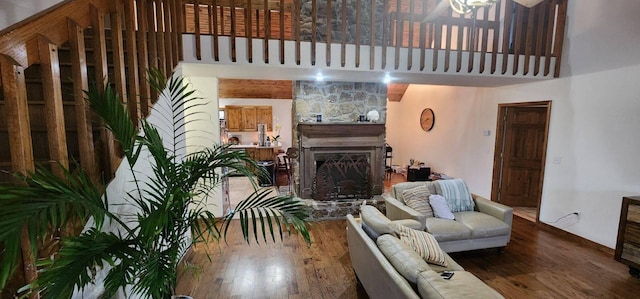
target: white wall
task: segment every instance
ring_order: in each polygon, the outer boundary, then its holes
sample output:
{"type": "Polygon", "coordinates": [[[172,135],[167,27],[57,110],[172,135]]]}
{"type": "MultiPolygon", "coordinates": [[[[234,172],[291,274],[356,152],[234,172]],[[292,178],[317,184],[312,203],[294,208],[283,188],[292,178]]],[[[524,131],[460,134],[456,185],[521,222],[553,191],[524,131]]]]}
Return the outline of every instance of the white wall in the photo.
{"type": "Polygon", "coordinates": [[[640,55],[634,50],[640,47],[640,37],[630,28],[640,28],[640,21],[635,12],[640,11],[640,2],[632,0],[606,1],[569,1],[568,25],[562,78],[535,83],[494,88],[471,88],[411,85],[400,103],[388,103],[387,140],[394,148],[394,154],[404,163],[411,157],[427,161],[436,170],[467,180],[472,191],[485,196],[490,195],[497,108],[498,103],[551,100],[552,104],[546,169],[540,214],[541,221],[611,248],[615,247],[622,195],[640,195],[640,159],[638,159],[640,120],[638,116],[640,88],[637,78],[640,73],[640,55]],[[424,107],[432,107],[437,116],[433,132],[423,133],[418,124],[418,115],[424,107]],[[582,213],[579,220],[554,222],[560,217],[575,211],[582,213]],[[482,131],[491,129],[491,137],[482,136],[482,131]],[[561,158],[561,164],[550,163],[554,158],[561,158]]]}
{"type": "MultiPolygon", "coordinates": [[[[281,147],[285,150],[292,145],[292,99],[243,99],[221,98],[219,101],[219,108],[229,105],[269,106],[272,106],[273,122],[271,127],[275,130],[276,124],[280,124],[281,128],[279,133],[280,137],[281,147]]],[[[242,144],[251,144],[254,142],[258,142],[258,136],[257,132],[229,132],[229,136],[238,136],[242,144]]],[[[268,130],[267,136],[273,136],[278,134],[268,130]]]]}
{"type": "MultiPolygon", "coordinates": [[[[202,76],[193,71],[189,64],[181,64],[182,74],[191,85],[191,89],[196,90],[195,96],[201,97],[199,113],[193,115],[192,120],[198,120],[191,123],[187,126],[187,154],[207,147],[211,147],[215,144],[220,144],[218,112],[218,81],[217,77],[202,76]]],[[[220,216],[224,215],[224,209],[222,193],[222,189],[219,185],[207,199],[207,208],[215,215],[220,216]]]]}
{"type": "Polygon", "coordinates": [[[60,2],[60,0],[0,0],[0,30],[29,17],[60,2]]]}

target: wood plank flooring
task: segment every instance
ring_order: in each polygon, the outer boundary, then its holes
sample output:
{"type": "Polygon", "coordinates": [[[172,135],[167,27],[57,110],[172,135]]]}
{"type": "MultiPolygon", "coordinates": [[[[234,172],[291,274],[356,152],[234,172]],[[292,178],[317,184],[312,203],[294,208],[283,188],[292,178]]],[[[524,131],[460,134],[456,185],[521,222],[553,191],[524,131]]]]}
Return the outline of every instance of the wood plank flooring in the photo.
{"type": "MultiPolygon", "coordinates": [[[[367,298],[366,293],[357,284],[349,259],[345,233],[345,222],[340,220],[314,223],[311,227],[313,242],[310,248],[296,235],[285,237],[283,242],[247,245],[239,236],[239,228],[236,223],[229,235],[228,243],[214,243],[198,245],[189,260],[193,264],[200,267],[201,273],[195,278],[191,272],[181,274],[178,286],[178,294],[188,294],[197,299],[212,298],[367,298]],[[211,253],[212,262],[207,261],[205,249],[211,253]]],[[[457,262],[508,298],[638,298],[640,294],[640,280],[631,277],[628,273],[628,268],[601,251],[566,240],[552,233],[538,228],[534,223],[515,217],[511,242],[502,255],[495,250],[482,250],[451,254],[457,262]]]]}
{"type": "MultiPolygon", "coordinates": [[[[178,294],[188,294],[197,299],[214,298],[368,298],[362,287],[357,284],[349,259],[344,220],[312,223],[311,230],[313,243],[309,248],[298,235],[285,236],[284,241],[247,245],[240,236],[238,222],[234,223],[228,237],[228,242],[203,244],[197,246],[188,258],[189,262],[199,270],[199,274],[194,276],[194,270],[180,274],[178,285],[178,294]],[[211,254],[211,262],[206,257],[206,250],[211,254]]],[[[640,280],[631,277],[626,266],[613,260],[611,254],[581,244],[515,216],[511,241],[502,255],[494,249],[455,253],[451,256],[466,269],[508,298],[640,298],[640,280]]],[[[403,179],[395,173],[388,185],[394,184],[403,179]]]]}

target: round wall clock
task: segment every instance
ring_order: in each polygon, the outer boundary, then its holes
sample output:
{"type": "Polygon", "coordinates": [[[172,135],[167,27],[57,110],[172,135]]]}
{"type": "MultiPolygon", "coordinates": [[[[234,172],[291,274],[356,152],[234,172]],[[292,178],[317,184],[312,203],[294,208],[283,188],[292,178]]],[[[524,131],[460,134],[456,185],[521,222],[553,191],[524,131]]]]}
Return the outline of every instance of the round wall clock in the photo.
{"type": "Polygon", "coordinates": [[[427,108],[422,111],[420,118],[420,124],[421,128],[425,131],[430,131],[433,127],[434,126],[435,118],[433,110],[429,108],[427,108]]]}

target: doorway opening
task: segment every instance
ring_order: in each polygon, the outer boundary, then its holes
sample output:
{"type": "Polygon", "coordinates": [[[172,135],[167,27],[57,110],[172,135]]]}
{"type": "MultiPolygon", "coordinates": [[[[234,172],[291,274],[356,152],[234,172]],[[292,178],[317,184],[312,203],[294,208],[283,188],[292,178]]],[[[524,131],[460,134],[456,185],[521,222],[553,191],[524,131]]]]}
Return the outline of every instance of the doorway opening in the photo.
{"type": "Polygon", "coordinates": [[[551,101],[542,101],[542,102],[508,103],[498,105],[498,114],[492,186],[492,200],[514,208],[514,214],[530,221],[539,222],[539,210],[543,184],[551,105],[551,101]]]}

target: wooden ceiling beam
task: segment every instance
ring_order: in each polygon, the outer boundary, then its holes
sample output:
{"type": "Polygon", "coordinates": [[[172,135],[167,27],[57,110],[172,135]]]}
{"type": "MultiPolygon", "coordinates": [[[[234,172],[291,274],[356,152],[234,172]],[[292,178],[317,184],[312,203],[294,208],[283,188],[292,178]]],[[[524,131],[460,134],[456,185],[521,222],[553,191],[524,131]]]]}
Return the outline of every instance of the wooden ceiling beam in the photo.
{"type": "Polygon", "coordinates": [[[219,98],[244,98],[267,99],[292,99],[293,87],[293,81],[289,80],[257,80],[235,79],[219,79],[218,88],[219,98]]]}

